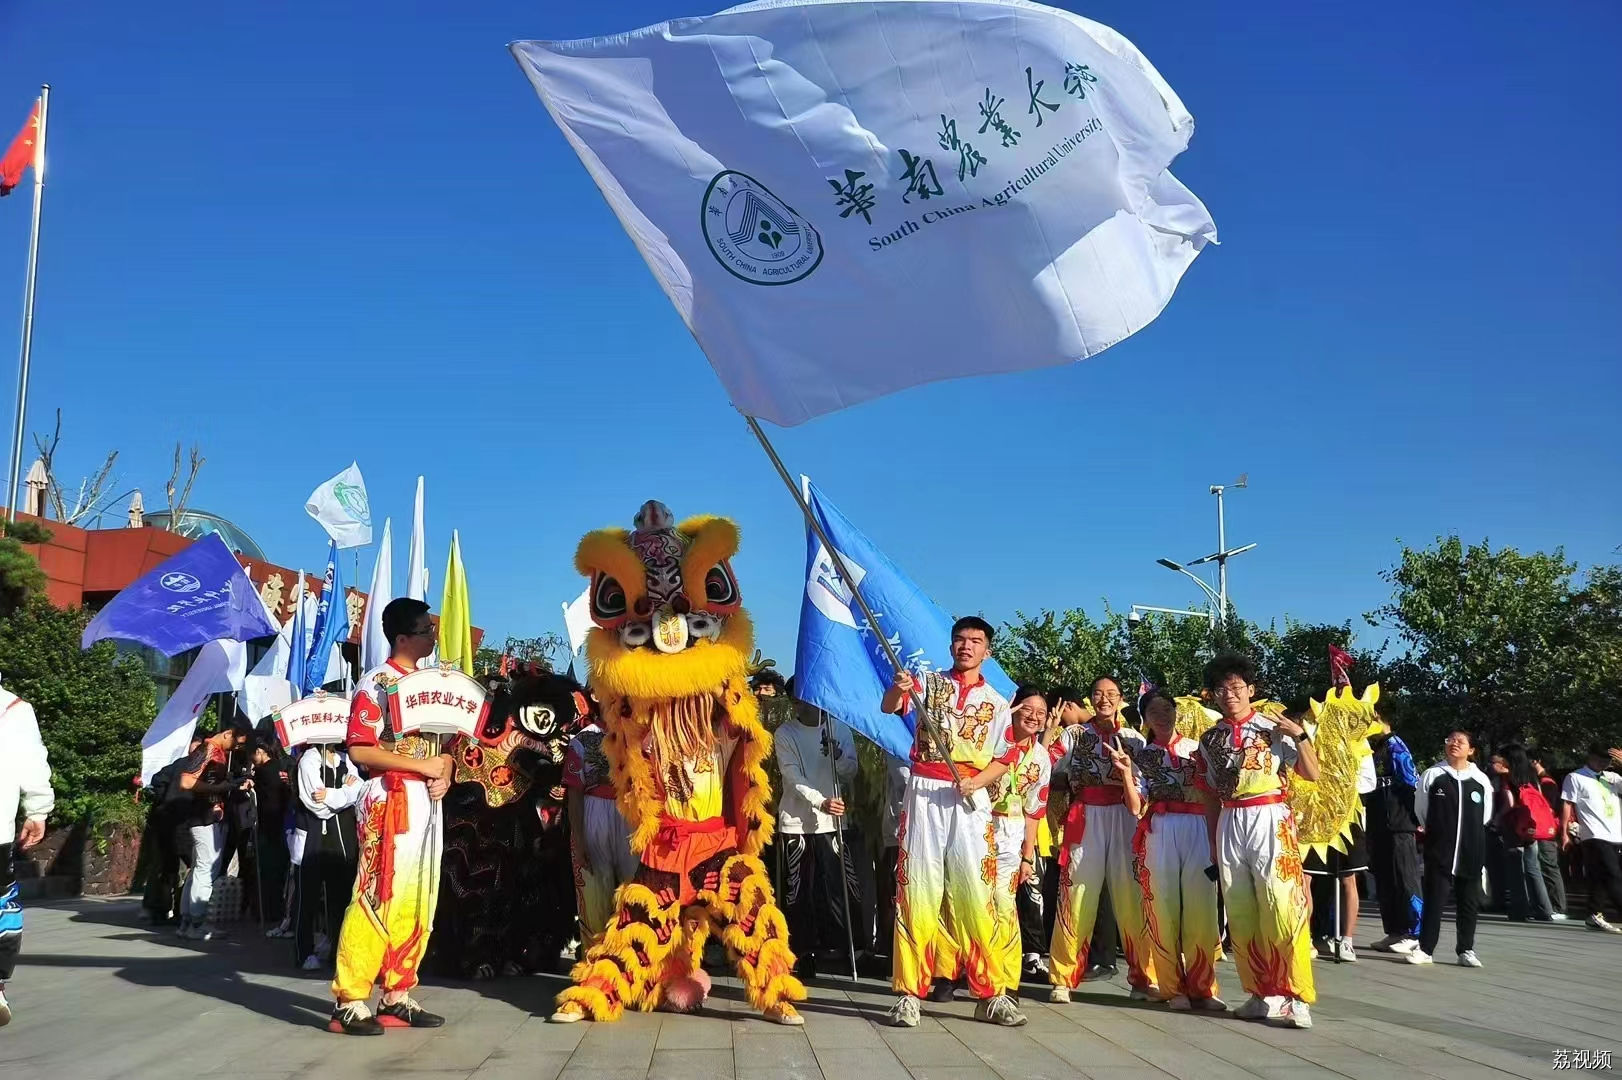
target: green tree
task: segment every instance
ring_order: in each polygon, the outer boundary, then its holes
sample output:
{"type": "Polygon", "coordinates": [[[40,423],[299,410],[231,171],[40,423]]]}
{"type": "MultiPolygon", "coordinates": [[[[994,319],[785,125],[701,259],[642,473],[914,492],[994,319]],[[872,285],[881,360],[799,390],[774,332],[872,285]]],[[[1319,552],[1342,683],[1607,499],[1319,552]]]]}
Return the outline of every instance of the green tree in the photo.
{"type": "Polygon", "coordinates": [[[1120,618],[1112,613],[1109,621],[1111,668],[1121,678],[1133,683],[1128,692],[1135,691],[1137,681],[1144,680],[1172,694],[1195,692],[1201,687],[1203,668],[1215,651],[1211,623],[1206,619],[1149,612],[1136,620],[1120,618]]]}
{"type": "Polygon", "coordinates": [[[0,617],[8,616],[24,604],[29,596],[43,593],[48,585],[47,577],[36,559],[23,545],[46,543],[52,535],[49,530],[34,522],[24,521],[13,521],[5,524],[0,539],[0,617]]]}
{"type": "Polygon", "coordinates": [[[483,644],[475,651],[474,666],[475,673],[482,674],[499,671],[504,656],[521,665],[538,664],[546,671],[556,671],[554,658],[567,653],[567,642],[562,636],[555,633],[548,633],[537,637],[527,638],[508,637],[500,649],[483,644]]]}
{"type": "Polygon", "coordinates": [[[137,658],[119,654],[110,640],[81,651],[80,640],[90,616],[85,610],[58,610],[41,596],[35,596],[0,621],[0,667],[6,686],[33,705],[50,759],[58,802],[55,817],[68,822],[94,816],[97,807],[115,799],[130,800],[132,778],[140,772],[140,741],[155,714],[155,684],[137,658]]]}
{"type": "Polygon", "coordinates": [[[1622,684],[1622,567],[1596,567],[1578,588],[1577,567],[1560,550],[1523,554],[1512,548],[1492,549],[1488,542],[1467,546],[1451,535],[1422,550],[1404,548],[1397,564],[1381,575],[1394,588],[1391,601],[1368,617],[1372,623],[1390,626],[1407,649],[1389,668],[1401,688],[1404,720],[1417,750],[1436,750],[1448,726],[1463,726],[1487,745],[1524,737],[1557,752],[1575,753],[1592,738],[1615,738],[1622,727],[1613,705],[1622,684]]]}
{"type": "Polygon", "coordinates": [[[1077,608],[1061,612],[1043,611],[1033,617],[1016,611],[1015,621],[1005,624],[994,645],[994,655],[1009,677],[1019,684],[1032,684],[1045,688],[1068,684],[1084,688],[1093,678],[1109,669],[1112,658],[1109,627],[1091,619],[1084,610],[1077,608]]]}
{"type": "Polygon", "coordinates": [[[1262,693],[1291,707],[1305,707],[1308,697],[1322,700],[1330,685],[1329,649],[1332,645],[1351,653],[1354,661],[1350,675],[1354,688],[1360,692],[1368,683],[1381,681],[1380,650],[1370,653],[1355,648],[1351,624],[1314,624],[1295,621],[1286,616],[1282,633],[1273,627],[1254,633],[1262,693]]]}

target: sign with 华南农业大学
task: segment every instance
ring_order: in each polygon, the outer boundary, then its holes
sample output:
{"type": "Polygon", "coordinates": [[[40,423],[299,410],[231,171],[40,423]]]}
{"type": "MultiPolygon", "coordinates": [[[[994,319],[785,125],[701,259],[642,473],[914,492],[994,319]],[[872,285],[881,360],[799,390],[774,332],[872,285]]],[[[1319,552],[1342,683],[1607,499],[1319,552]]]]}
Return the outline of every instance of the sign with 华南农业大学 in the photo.
{"type": "Polygon", "coordinates": [[[609,37],[576,41],[514,43],[514,55],[743,412],[788,425],[922,382],[1057,364],[1091,356],[1137,331],[1157,315],[1216,228],[1202,204],[1167,171],[1192,136],[1193,118],[1140,51],[1113,30],[1074,14],[1019,0],[774,0],[609,37]]]}

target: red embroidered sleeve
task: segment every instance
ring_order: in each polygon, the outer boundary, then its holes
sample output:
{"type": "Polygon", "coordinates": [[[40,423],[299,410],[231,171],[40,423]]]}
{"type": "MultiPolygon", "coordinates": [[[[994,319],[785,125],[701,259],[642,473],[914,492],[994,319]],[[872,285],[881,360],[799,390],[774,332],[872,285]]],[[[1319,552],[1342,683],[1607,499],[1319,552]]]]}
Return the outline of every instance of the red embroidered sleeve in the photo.
{"type": "Polygon", "coordinates": [[[345,741],[348,746],[377,746],[384,719],[381,709],[368,691],[360,691],[354,694],[345,741]]]}

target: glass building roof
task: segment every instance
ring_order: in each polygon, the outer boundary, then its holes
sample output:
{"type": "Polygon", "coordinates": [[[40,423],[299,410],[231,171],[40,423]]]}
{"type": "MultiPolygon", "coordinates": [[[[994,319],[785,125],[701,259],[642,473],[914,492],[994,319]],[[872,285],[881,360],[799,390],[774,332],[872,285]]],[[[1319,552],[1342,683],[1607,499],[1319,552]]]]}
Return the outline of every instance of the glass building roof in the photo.
{"type": "MultiPolygon", "coordinates": [[[[203,510],[183,510],[178,525],[171,530],[183,536],[193,539],[199,539],[211,533],[218,533],[231,550],[255,561],[269,561],[257,543],[241,528],[227,519],[203,510]]],[[[161,528],[170,528],[170,513],[166,510],[143,514],[144,525],[161,528]]]]}

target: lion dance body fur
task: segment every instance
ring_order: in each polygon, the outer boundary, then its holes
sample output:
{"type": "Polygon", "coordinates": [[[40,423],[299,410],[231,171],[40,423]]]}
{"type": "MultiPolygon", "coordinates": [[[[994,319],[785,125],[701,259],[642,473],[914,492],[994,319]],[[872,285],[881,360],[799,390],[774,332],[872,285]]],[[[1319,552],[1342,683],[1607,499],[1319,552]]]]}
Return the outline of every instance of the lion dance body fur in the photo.
{"type": "Polygon", "coordinates": [[[602,530],[583,537],[576,556],[576,567],[589,578],[593,628],[588,640],[592,690],[601,707],[612,780],[640,865],[634,878],[618,888],[609,927],[572,972],[573,985],[559,995],[554,1021],[615,1020],[627,1009],[695,1008],[709,983],[699,967],[708,935],[718,932],[753,1005],[778,1023],[803,1023],[791,1002],[805,999],[805,989],[794,975],[786,925],[759,854],[773,832],[769,785],[763,766],[772,749],[747,683],[753,636],[729,562],[737,548],[737,528],[722,518],[694,518],[676,525],[664,505],[649,501],[637,514],[634,531],[602,530]]]}

